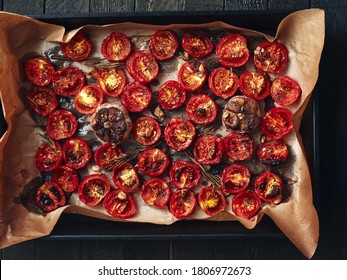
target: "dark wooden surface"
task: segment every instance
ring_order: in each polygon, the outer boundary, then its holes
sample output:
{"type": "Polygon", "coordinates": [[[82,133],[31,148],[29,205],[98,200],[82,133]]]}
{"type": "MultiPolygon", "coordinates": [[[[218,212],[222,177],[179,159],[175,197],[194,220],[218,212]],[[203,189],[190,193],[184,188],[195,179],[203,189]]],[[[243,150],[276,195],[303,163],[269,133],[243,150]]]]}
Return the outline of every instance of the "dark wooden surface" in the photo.
{"type": "MultiPolygon", "coordinates": [[[[346,19],[347,9],[347,0],[341,0],[207,0],[192,0],[188,1],[180,0],[77,0],[0,0],[0,6],[1,10],[28,15],[53,14],[67,14],[117,12],[187,11],[193,11],[236,10],[245,11],[249,10],[258,11],[266,10],[291,12],[296,10],[308,8],[323,8],[326,12],[326,40],[320,68],[320,77],[315,92],[318,92],[319,122],[319,151],[320,157],[319,192],[315,194],[319,199],[319,213],[321,230],[318,248],[313,259],[347,259],[347,198],[346,194],[347,176],[347,165],[346,161],[347,149],[347,112],[346,76],[347,54],[345,50],[347,43],[346,19]]],[[[288,239],[283,237],[269,238],[250,238],[231,239],[185,240],[100,240],[93,239],[77,240],[54,240],[40,239],[26,242],[6,248],[0,251],[0,259],[301,259],[305,258],[288,239]]]]}

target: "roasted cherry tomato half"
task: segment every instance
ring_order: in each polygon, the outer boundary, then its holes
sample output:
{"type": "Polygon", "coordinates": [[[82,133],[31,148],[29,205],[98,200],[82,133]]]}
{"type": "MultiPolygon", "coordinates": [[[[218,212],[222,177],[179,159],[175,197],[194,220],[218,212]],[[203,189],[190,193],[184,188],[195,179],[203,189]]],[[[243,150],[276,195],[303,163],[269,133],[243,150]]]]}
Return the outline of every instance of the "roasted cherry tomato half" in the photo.
{"type": "Polygon", "coordinates": [[[41,88],[32,89],[28,95],[29,105],[34,111],[42,116],[49,116],[58,106],[58,100],[54,92],[49,89],[44,87],[39,87],[41,88]]]}
{"type": "Polygon", "coordinates": [[[220,40],[216,47],[216,55],[219,62],[224,66],[230,68],[235,68],[240,67],[246,64],[250,56],[250,52],[247,46],[247,42],[246,38],[241,35],[237,34],[229,34],[220,39],[220,40]]]}
{"type": "Polygon", "coordinates": [[[266,164],[277,165],[283,162],[287,159],[288,153],[289,153],[286,141],[283,139],[279,139],[281,140],[274,140],[266,142],[260,145],[257,151],[257,154],[259,158],[262,162],[266,164]]]}
{"type": "Polygon", "coordinates": [[[122,105],[130,112],[141,112],[147,109],[150,104],[152,100],[152,93],[148,87],[144,85],[137,82],[130,82],[124,89],[120,97],[122,105]]]}
{"type": "Polygon", "coordinates": [[[277,42],[270,42],[266,41],[257,46],[254,52],[254,64],[259,70],[267,72],[273,74],[278,74],[283,71],[286,67],[288,63],[288,54],[287,50],[284,45],[277,42]]]}
{"type": "Polygon", "coordinates": [[[218,137],[214,135],[204,135],[199,137],[196,141],[194,145],[193,154],[194,154],[194,158],[198,163],[203,164],[215,165],[220,163],[221,160],[224,152],[224,148],[223,141],[218,137]]]}
{"type": "Polygon", "coordinates": [[[169,171],[170,179],[173,185],[179,189],[190,189],[197,186],[199,181],[201,177],[200,167],[196,164],[191,162],[178,160],[173,163],[169,171]]]}
{"type": "Polygon", "coordinates": [[[216,104],[213,100],[212,98],[205,94],[198,94],[190,98],[187,104],[186,109],[187,114],[193,123],[203,125],[207,125],[212,123],[216,118],[218,114],[218,108],[216,104]]]}
{"type": "Polygon", "coordinates": [[[91,150],[88,144],[85,140],[78,138],[70,138],[65,142],[63,146],[64,156],[64,160],[66,165],[74,169],[79,169],[87,165],[92,155],[91,150]]]}
{"type": "Polygon", "coordinates": [[[101,47],[101,52],[102,54],[108,61],[113,62],[118,62],[125,61],[128,57],[130,55],[131,49],[131,42],[129,38],[125,35],[120,33],[112,32],[108,37],[103,40],[101,47]]]}
{"type": "Polygon", "coordinates": [[[179,219],[190,216],[195,210],[197,205],[197,202],[195,196],[193,192],[187,189],[179,189],[173,193],[172,194],[170,198],[169,207],[170,212],[178,219],[179,219]]]}
{"type": "Polygon", "coordinates": [[[282,195],[284,186],[282,181],[280,177],[279,177],[275,174],[271,172],[264,172],[256,178],[254,182],[254,190],[257,195],[264,201],[270,204],[278,204],[280,203],[282,199],[282,195]]]}
{"type": "Polygon", "coordinates": [[[80,183],[78,187],[78,191],[79,199],[85,204],[89,206],[95,206],[99,204],[102,200],[110,191],[110,183],[106,176],[101,174],[90,174],[85,177],[80,183]]]}
{"type": "Polygon", "coordinates": [[[223,170],[221,180],[221,187],[224,192],[231,194],[235,194],[239,193],[247,188],[249,185],[251,177],[251,174],[248,168],[245,166],[237,164],[233,164],[228,166],[223,170]]]}
{"type": "Polygon", "coordinates": [[[57,141],[49,141],[42,144],[41,144],[36,153],[35,158],[35,163],[39,170],[44,171],[51,171],[57,168],[61,163],[63,159],[63,151],[60,145],[57,141]]]}
{"type": "Polygon", "coordinates": [[[186,99],[186,92],[182,85],[178,82],[173,80],[170,80],[161,85],[158,91],[158,101],[163,108],[168,109],[174,109],[178,108],[183,105],[186,99]]]}
{"type": "Polygon", "coordinates": [[[146,181],[142,187],[141,192],[141,196],[142,198],[148,205],[157,207],[162,208],[168,203],[170,196],[170,188],[169,186],[163,179],[159,178],[152,178],[147,181],[146,181]]]}
{"type": "Polygon", "coordinates": [[[206,186],[201,189],[198,195],[198,203],[200,207],[207,215],[212,216],[213,216],[225,210],[226,208],[226,200],[223,193],[217,187],[213,186],[206,186]]]}
{"type": "Polygon", "coordinates": [[[61,43],[61,49],[65,56],[71,60],[76,61],[80,61],[84,60],[90,55],[92,48],[92,43],[82,31],[78,31],[68,43],[61,43]]]}
{"type": "Polygon", "coordinates": [[[97,107],[103,103],[103,94],[101,90],[98,86],[92,85],[88,85],[84,87],[83,87],[81,91],[78,92],[74,98],[74,105],[77,111],[83,114],[92,114],[96,112],[97,107]]]}
{"type": "Polygon", "coordinates": [[[197,60],[193,59],[193,60],[187,62],[182,65],[178,73],[178,80],[185,90],[190,91],[196,91],[200,90],[203,86],[207,78],[207,69],[205,65],[197,60]]]}
{"type": "Polygon", "coordinates": [[[56,182],[52,181],[48,181],[43,184],[43,185],[39,187],[36,194],[35,199],[37,206],[45,212],[49,212],[54,210],[60,207],[65,205],[66,201],[66,198],[63,190],[56,182]]]}
{"type": "Polygon", "coordinates": [[[261,200],[255,192],[250,190],[245,190],[233,197],[232,202],[232,210],[236,216],[247,219],[249,219],[256,215],[259,210],[260,210],[261,206],[261,200]]]}
{"type": "Polygon", "coordinates": [[[74,114],[69,111],[65,110],[56,110],[49,116],[47,121],[46,124],[46,131],[49,136],[54,139],[57,140],[68,138],[72,136],[75,132],[77,128],[78,123],[76,118],[74,114]]]}
{"type": "Polygon", "coordinates": [[[135,202],[133,197],[131,193],[126,193],[119,189],[117,189],[107,194],[103,202],[103,206],[104,208],[111,216],[122,219],[126,219],[131,217],[135,215],[137,211],[135,202]]]}
{"type": "Polygon", "coordinates": [[[61,165],[54,170],[53,175],[53,179],[65,192],[70,193],[74,191],[78,188],[79,182],[79,180],[77,172],[73,169],[67,166],[63,165],[61,165]]]}
{"type": "Polygon", "coordinates": [[[54,92],[59,95],[64,96],[75,96],[83,87],[85,83],[85,77],[82,71],[79,69],[71,66],[69,67],[62,68],[55,72],[52,79],[52,84],[54,92]]]}
{"type": "Polygon", "coordinates": [[[126,62],[126,67],[129,74],[133,79],[143,84],[148,84],[154,80],[157,76],[159,71],[159,67],[155,59],[151,54],[146,51],[142,50],[138,50],[130,55],[126,62]]]}
{"type": "Polygon", "coordinates": [[[266,113],[261,122],[261,128],[262,132],[266,134],[267,136],[272,138],[276,140],[283,138],[293,130],[293,125],[290,119],[292,115],[292,114],[288,109],[284,108],[272,108],[266,113]]]}
{"type": "Polygon", "coordinates": [[[165,30],[160,30],[156,32],[151,36],[149,44],[149,48],[151,53],[155,58],[156,59],[161,61],[169,59],[173,57],[178,47],[178,42],[176,36],[171,31],[165,30]]]}
{"type": "Polygon", "coordinates": [[[224,144],[224,148],[227,156],[231,161],[242,161],[246,160],[250,158],[253,152],[254,148],[254,143],[253,141],[248,135],[240,133],[232,132],[223,139],[224,144]]]}
{"type": "Polygon", "coordinates": [[[177,151],[182,151],[189,147],[192,143],[196,134],[196,130],[194,125],[189,121],[185,119],[181,118],[174,118],[169,120],[165,128],[164,133],[166,143],[173,149],[177,151]]]}
{"type": "Polygon", "coordinates": [[[182,46],[185,51],[190,55],[196,58],[199,58],[204,57],[208,55],[212,52],[213,48],[213,45],[211,41],[206,35],[202,34],[199,32],[195,32],[191,31],[193,32],[188,32],[183,35],[182,40],[182,46]]]}
{"type": "Polygon", "coordinates": [[[97,164],[100,168],[106,168],[109,166],[123,155],[123,153],[121,149],[116,145],[112,143],[104,143],[98,148],[97,149],[94,154],[94,159],[97,164]]]}
{"type": "Polygon", "coordinates": [[[297,82],[288,76],[280,76],[273,81],[271,88],[271,95],[275,102],[280,105],[283,106],[288,106],[296,102],[300,96],[302,91],[301,88],[297,82]]]}
{"type": "Polygon", "coordinates": [[[229,69],[222,67],[220,67],[213,70],[209,77],[208,82],[209,87],[212,93],[219,97],[225,99],[229,98],[233,96],[237,90],[239,85],[239,80],[236,74],[229,69]]]}
{"type": "Polygon", "coordinates": [[[133,167],[130,163],[126,163],[119,166],[116,166],[113,170],[113,181],[116,187],[127,193],[130,192],[134,192],[138,189],[139,185],[139,178],[136,170],[134,166],[133,167]]]}
{"type": "Polygon", "coordinates": [[[112,97],[116,97],[120,95],[124,88],[126,84],[127,80],[125,75],[122,69],[118,68],[113,68],[109,69],[99,69],[97,72],[96,70],[92,72],[93,76],[96,78],[99,86],[105,94],[112,97]]]}
{"type": "Polygon", "coordinates": [[[270,80],[268,79],[266,75],[260,72],[245,72],[240,76],[239,83],[239,87],[242,93],[246,96],[255,100],[262,100],[264,99],[270,94],[271,84],[270,80]]]}
{"type": "Polygon", "coordinates": [[[138,168],[140,172],[149,176],[156,177],[162,174],[168,166],[170,161],[166,153],[158,149],[154,148],[149,148],[139,154],[138,159],[138,168]]]}
{"type": "Polygon", "coordinates": [[[157,142],[159,139],[161,135],[161,129],[158,122],[153,118],[148,116],[143,116],[138,119],[133,123],[131,133],[135,140],[140,143],[140,144],[145,146],[149,146],[157,142]]]}
{"type": "Polygon", "coordinates": [[[31,83],[38,86],[46,86],[50,84],[52,80],[55,70],[53,66],[49,60],[43,57],[36,57],[28,60],[26,64],[24,69],[26,76],[31,83]]]}

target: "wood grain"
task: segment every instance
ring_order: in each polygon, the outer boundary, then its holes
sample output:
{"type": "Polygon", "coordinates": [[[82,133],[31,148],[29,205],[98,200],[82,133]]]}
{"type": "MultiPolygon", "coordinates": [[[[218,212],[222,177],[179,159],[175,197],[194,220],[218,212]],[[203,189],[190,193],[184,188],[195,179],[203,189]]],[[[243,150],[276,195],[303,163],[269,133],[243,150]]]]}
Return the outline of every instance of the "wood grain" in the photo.
{"type": "Polygon", "coordinates": [[[179,0],[175,1],[169,0],[155,0],[143,1],[135,0],[135,11],[183,11],[184,7],[185,0],[179,0]]]}
{"type": "Polygon", "coordinates": [[[294,0],[290,1],[286,0],[269,0],[268,3],[268,9],[271,10],[293,10],[308,9],[310,6],[310,1],[308,0],[294,0]]]}
{"type": "Polygon", "coordinates": [[[81,250],[80,254],[82,259],[86,260],[90,259],[97,260],[111,260],[124,259],[124,242],[120,241],[108,240],[82,240],[81,243],[81,250]]]}
{"type": "Polygon", "coordinates": [[[309,7],[314,8],[329,8],[327,9],[336,8],[346,8],[347,6],[347,0],[312,0],[310,1],[311,6],[309,7]]]}
{"type": "Polygon", "coordinates": [[[219,10],[223,10],[223,1],[219,0],[197,0],[191,1],[187,0],[185,1],[184,2],[184,10],[199,11],[206,11],[219,10]]]}
{"type": "Polygon", "coordinates": [[[25,15],[38,14],[43,14],[44,12],[44,0],[37,0],[33,1],[29,0],[19,0],[15,1],[11,0],[3,0],[2,6],[2,10],[6,11],[25,15]]]}
{"type": "Polygon", "coordinates": [[[225,0],[225,10],[266,10],[267,8],[267,0],[225,0]]]}
{"type": "Polygon", "coordinates": [[[129,12],[134,11],[135,5],[135,0],[90,0],[90,13],[112,12],[129,12]]]}
{"type": "Polygon", "coordinates": [[[17,244],[1,250],[2,252],[2,259],[11,260],[34,260],[35,258],[35,252],[36,240],[31,240],[33,241],[29,241],[17,244]]]}
{"type": "Polygon", "coordinates": [[[215,259],[215,240],[179,240],[177,241],[172,241],[171,250],[171,259],[215,259]]]}
{"type": "Polygon", "coordinates": [[[73,241],[69,240],[37,240],[35,248],[35,258],[33,259],[40,260],[77,260],[81,258],[80,245],[80,241],[78,240],[73,241]]]}
{"type": "Polygon", "coordinates": [[[170,247],[170,241],[148,240],[135,240],[131,241],[125,241],[125,259],[131,260],[140,259],[154,259],[152,260],[168,259],[169,255],[170,247]]]}
{"type": "Polygon", "coordinates": [[[45,0],[45,13],[49,14],[52,13],[58,14],[61,13],[71,14],[74,13],[88,13],[89,11],[89,0],[81,0],[77,1],[63,0],[59,1],[55,0],[45,0]]]}

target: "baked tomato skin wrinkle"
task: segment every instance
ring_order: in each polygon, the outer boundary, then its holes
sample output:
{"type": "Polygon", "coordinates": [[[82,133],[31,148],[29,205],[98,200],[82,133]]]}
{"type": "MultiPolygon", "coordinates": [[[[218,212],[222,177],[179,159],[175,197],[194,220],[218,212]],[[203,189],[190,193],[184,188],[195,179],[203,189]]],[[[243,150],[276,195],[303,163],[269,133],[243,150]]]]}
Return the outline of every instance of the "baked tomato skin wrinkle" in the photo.
{"type": "Polygon", "coordinates": [[[61,48],[62,51],[65,56],[71,60],[76,61],[81,61],[86,59],[90,55],[92,48],[92,43],[82,31],[78,31],[70,41],[70,42],[66,43],[62,43],[60,44],[61,48]]]}
{"type": "Polygon", "coordinates": [[[226,99],[227,99],[233,96],[237,90],[239,86],[239,80],[236,74],[229,69],[223,67],[219,67],[219,68],[214,69],[211,73],[208,80],[208,84],[210,89],[213,94],[221,98],[226,99]]]}
{"type": "Polygon", "coordinates": [[[193,92],[196,91],[200,90],[203,86],[207,78],[207,69],[205,65],[201,62],[195,59],[192,60],[187,62],[182,65],[178,73],[178,80],[185,90],[193,92]]]}
{"type": "Polygon", "coordinates": [[[280,105],[283,106],[288,106],[296,102],[299,98],[302,92],[302,90],[298,83],[290,77],[288,76],[280,76],[273,81],[271,88],[271,95],[275,102],[280,105]]]}
{"type": "Polygon", "coordinates": [[[170,196],[170,188],[169,186],[163,179],[159,178],[152,178],[147,181],[146,181],[142,187],[141,192],[141,196],[142,198],[148,205],[157,207],[162,208],[168,203],[170,196]]]}
{"type": "Polygon", "coordinates": [[[53,66],[49,60],[43,57],[35,57],[30,59],[26,62],[24,70],[27,78],[33,84],[41,87],[49,85],[51,83],[55,70],[53,66]]]}
{"type": "Polygon", "coordinates": [[[92,155],[92,154],[91,150],[88,144],[85,140],[78,138],[70,138],[65,142],[63,146],[64,156],[64,160],[66,165],[74,169],[78,169],[82,168],[87,165],[92,155]]]}
{"type": "Polygon", "coordinates": [[[250,190],[245,190],[233,197],[232,202],[232,210],[236,216],[247,219],[249,219],[256,215],[259,210],[260,210],[261,206],[261,200],[255,192],[250,190]]]}
{"type": "Polygon", "coordinates": [[[198,195],[198,203],[200,207],[207,215],[212,216],[213,216],[225,210],[226,208],[226,200],[224,195],[221,190],[220,191],[217,187],[210,185],[212,186],[207,186],[202,188],[200,191],[198,195]]]}
{"type": "Polygon", "coordinates": [[[254,64],[259,70],[267,72],[273,74],[278,74],[282,72],[287,66],[288,62],[288,52],[285,46],[277,42],[271,42],[265,41],[257,46],[254,52],[254,64]]]}
{"type": "Polygon", "coordinates": [[[260,199],[270,204],[278,204],[281,202],[284,185],[283,184],[282,179],[275,174],[267,171],[268,172],[264,172],[255,179],[254,184],[254,190],[256,194],[260,197],[260,199]]]}
{"type": "Polygon", "coordinates": [[[155,59],[151,54],[143,50],[139,50],[132,53],[126,62],[126,67],[129,74],[134,80],[143,84],[148,84],[152,82],[157,76],[159,71],[159,67],[155,59]]]}
{"type": "Polygon", "coordinates": [[[213,100],[212,98],[205,94],[198,94],[190,98],[187,104],[186,109],[187,114],[191,121],[196,124],[205,125],[211,124],[216,118],[218,114],[218,108],[216,104],[213,100]]]}
{"type": "Polygon", "coordinates": [[[83,114],[92,114],[96,112],[97,107],[103,103],[103,94],[101,90],[98,86],[94,85],[88,85],[84,87],[78,92],[74,98],[74,105],[77,111],[83,114]]]}
{"type": "Polygon", "coordinates": [[[52,181],[48,181],[39,187],[36,193],[35,197],[35,201],[38,207],[45,212],[50,212],[66,204],[66,198],[63,190],[56,182],[52,181]]]}
{"type": "Polygon", "coordinates": [[[51,171],[55,169],[62,163],[63,157],[63,152],[62,148],[58,142],[54,140],[54,144],[52,144],[44,143],[40,145],[35,155],[35,163],[38,169],[42,171],[51,171]]]}
{"type": "Polygon", "coordinates": [[[177,38],[173,32],[166,30],[160,30],[156,32],[151,36],[149,44],[149,48],[151,53],[155,58],[156,59],[161,61],[170,59],[174,56],[178,48],[178,42],[177,38]]]}
{"type": "Polygon", "coordinates": [[[141,112],[147,109],[150,104],[152,100],[152,93],[148,87],[140,83],[136,82],[130,82],[124,89],[120,96],[121,102],[124,107],[130,112],[141,112]]]}
{"type": "Polygon", "coordinates": [[[223,139],[223,140],[225,151],[228,158],[232,161],[244,161],[248,159],[252,156],[254,148],[254,143],[252,139],[247,135],[241,133],[233,132],[229,134],[223,139]]]}
{"type": "Polygon", "coordinates": [[[195,141],[194,146],[193,152],[194,158],[199,164],[214,165],[219,164],[223,156],[224,152],[224,145],[222,140],[218,137],[214,135],[204,135],[202,136],[201,136],[195,141]]]}
{"type": "Polygon", "coordinates": [[[108,166],[117,159],[119,159],[123,154],[121,148],[116,145],[112,143],[104,143],[98,148],[97,149],[94,154],[94,159],[97,164],[100,168],[104,168],[108,166]]]}
{"type": "Polygon", "coordinates": [[[189,121],[185,119],[181,118],[174,118],[169,120],[164,130],[165,140],[169,147],[177,151],[181,151],[187,149],[192,143],[196,134],[196,129],[194,125],[189,121]]]}
{"type": "Polygon", "coordinates": [[[183,35],[182,40],[182,46],[185,51],[186,52],[190,55],[196,58],[199,58],[204,57],[210,54],[211,53],[213,49],[213,45],[210,39],[205,35],[197,31],[190,31],[192,32],[187,32],[183,35]]]}
{"type": "Polygon", "coordinates": [[[248,168],[245,166],[237,164],[233,164],[228,166],[223,170],[221,180],[221,189],[225,192],[231,194],[236,194],[241,192],[246,189],[249,185],[250,184],[251,174],[248,168]]]}
{"type": "Polygon", "coordinates": [[[46,131],[49,136],[54,139],[57,140],[68,138],[72,136],[76,131],[78,124],[77,120],[74,114],[67,110],[57,110],[50,114],[50,115],[47,120],[46,125],[46,131]]]}
{"type": "Polygon", "coordinates": [[[173,163],[170,169],[169,173],[170,179],[172,184],[179,189],[190,189],[197,186],[201,177],[200,167],[196,164],[191,162],[178,160],[173,163]]]}
{"type": "Polygon", "coordinates": [[[147,116],[143,116],[136,120],[133,124],[131,132],[132,135],[136,141],[145,146],[149,146],[155,143],[160,139],[161,133],[161,129],[159,124],[154,118],[147,116]]]}
{"type": "Polygon", "coordinates": [[[178,82],[173,80],[170,80],[161,85],[158,91],[158,101],[161,106],[166,109],[174,109],[178,108],[183,105],[186,99],[186,92],[182,85],[178,82]]]}
{"type": "Polygon", "coordinates": [[[250,52],[247,46],[247,42],[246,38],[241,35],[237,34],[228,34],[222,38],[219,42],[216,47],[216,55],[218,60],[222,65],[226,67],[235,68],[240,67],[244,65],[248,62],[250,56],[250,52]]]}
{"type": "Polygon", "coordinates": [[[79,180],[77,172],[73,169],[67,166],[63,165],[61,165],[54,170],[53,175],[53,179],[65,192],[70,193],[74,191],[78,188],[79,182],[79,180]]]}
{"type": "Polygon", "coordinates": [[[80,183],[78,187],[78,194],[80,201],[89,206],[95,206],[99,204],[110,191],[110,183],[106,176],[105,176],[101,174],[90,174],[85,177],[80,183]]]}
{"type": "Polygon", "coordinates": [[[277,165],[278,165],[286,160],[288,156],[289,152],[287,144],[285,140],[283,139],[279,139],[281,140],[274,140],[266,142],[262,144],[258,147],[257,153],[258,157],[264,164],[277,165]]]}
{"type": "Polygon", "coordinates": [[[170,161],[166,153],[158,149],[154,148],[149,148],[139,154],[138,159],[138,168],[140,172],[149,176],[156,177],[161,175],[165,170],[168,166],[170,161]]]}
{"type": "Polygon", "coordinates": [[[49,116],[58,106],[58,100],[54,92],[49,89],[45,87],[41,87],[39,88],[33,89],[29,92],[28,97],[28,103],[32,110],[33,110],[37,113],[42,116],[49,116]]]}
{"type": "Polygon", "coordinates": [[[85,77],[82,71],[79,69],[75,67],[69,66],[71,67],[65,67],[58,70],[54,73],[52,80],[52,86],[54,91],[57,95],[64,96],[74,96],[84,87],[85,83],[85,77]]]}
{"type": "Polygon", "coordinates": [[[129,38],[125,35],[120,33],[113,32],[107,37],[103,40],[101,47],[101,52],[102,54],[108,61],[113,62],[119,62],[124,61],[127,59],[131,52],[131,42],[129,38]]]}
{"type": "Polygon", "coordinates": [[[93,71],[92,74],[97,80],[99,86],[105,94],[112,97],[116,97],[120,95],[124,88],[127,82],[126,76],[125,75],[122,69],[118,68],[114,68],[110,69],[101,69],[93,71]]]}
{"type": "Polygon", "coordinates": [[[185,189],[180,189],[171,194],[169,205],[169,209],[172,214],[178,219],[181,219],[189,216],[195,211],[197,204],[196,198],[194,194],[191,190],[185,189]]]}
{"type": "Polygon", "coordinates": [[[244,95],[255,100],[262,100],[266,98],[266,97],[270,95],[271,83],[267,76],[264,74],[260,72],[244,72],[240,77],[239,84],[239,88],[244,95]]]}
{"type": "Polygon", "coordinates": [[[116,166],[113,170],[113,176],[112,178],[114,183],[116,187],[127,193],[132,192],[136,192],[134,191],[138,190],[139,184],[139,178],[136,170],[134,166],[129,163],[126,163],[119,166],[116,166]]]}
{"type": "Polygon", "coordinates": [[[126,219],[131,217],[135,215],[137,210],[137,209],[134,198],[133,198],[132,194],[123,192],[122,190],[118,189],[107,194],[103,202],[103,206],[107,213],[114,217],[121,219],[126,219]]]}
{"type": "Polygon", "coordinates": [[[272,108],[266,113],[261,122],[261,128],[262,132],[266,134],[269,137],[273,139],[278,140],[284,137],[290,133],[293,129],[293,125],[290,119],[292,115],[292,114],[288,109],[284,108],[272,108]]]}

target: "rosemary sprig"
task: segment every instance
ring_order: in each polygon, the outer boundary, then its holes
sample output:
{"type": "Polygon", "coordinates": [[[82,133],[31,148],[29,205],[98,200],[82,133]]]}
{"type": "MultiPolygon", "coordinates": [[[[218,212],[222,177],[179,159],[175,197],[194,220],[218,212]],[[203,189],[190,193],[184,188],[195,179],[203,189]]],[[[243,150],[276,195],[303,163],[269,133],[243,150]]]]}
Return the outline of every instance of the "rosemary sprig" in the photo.
{"type": "Polygon", "coordinates": [[[39,133],[39,135],[43,138],[42,143],[47,144],[51,149],[55,151],[57,150],[56,145],[53,139],[47,135],[42,133],[39,133]]]}
{"type": "Polygon", "coordinates": [[[222,123],[222,114],[220,111],[215,121],[210,124],[199,129],[198,135],[201,136],[199,135],[211,134],[217,130],[217,129],[221,127],[222,123]]]}

